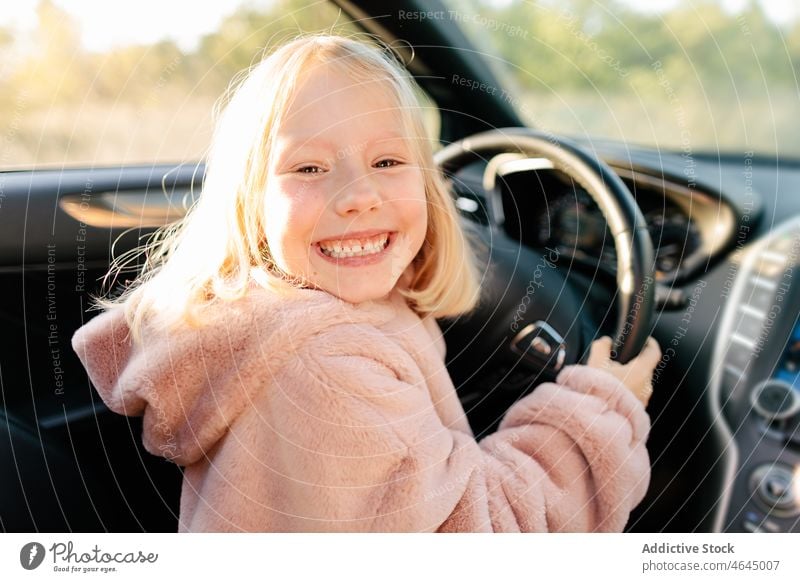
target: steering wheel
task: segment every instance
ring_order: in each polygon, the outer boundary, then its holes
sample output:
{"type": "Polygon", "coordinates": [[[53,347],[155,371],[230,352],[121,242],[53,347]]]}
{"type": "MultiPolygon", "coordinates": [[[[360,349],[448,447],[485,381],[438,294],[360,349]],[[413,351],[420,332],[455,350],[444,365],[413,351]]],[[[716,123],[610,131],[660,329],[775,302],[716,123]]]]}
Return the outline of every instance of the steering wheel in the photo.
{"type": "MultiPolygon", "coordinates": [[[[465,218],[465,227],[484,242],[476,250],[484,262],[481,298],[478,308],[466,316],[446,321],[443,327],[448,347],[449,368],[454,381],[469,384],[496,360],[524,368],[523,377],[530,378],[531,372],[553,379],[565,365],[586,362],[588,343],[597,330],[583,310],[589,295],[581,299],[562,271],[571,267],[568,260],[559,261],[558,251],[552,248],[545,252],[527,247],[512,239],[497,223],[484,230],[465,218]]],[[[449,145],[435,154],[435,163],[448,176],[477,160],[487,160],[504,153],[516,153],[519,157],[544,158],[583,188],[596,202],[605,218],[616,249],[617,265],[616,290],[617,322],[613,336],[612,359],[624,364],[639,354],[647,339],[654,306],[653,247],[645,221],[631,193],[617,175],[603,162],[583,148],[565,139],[526,128],[506,128],[479,133],[449,145]]],[[[499,190],[495,186],[490,192],[490,204],[502,206],[499,190]]]]}

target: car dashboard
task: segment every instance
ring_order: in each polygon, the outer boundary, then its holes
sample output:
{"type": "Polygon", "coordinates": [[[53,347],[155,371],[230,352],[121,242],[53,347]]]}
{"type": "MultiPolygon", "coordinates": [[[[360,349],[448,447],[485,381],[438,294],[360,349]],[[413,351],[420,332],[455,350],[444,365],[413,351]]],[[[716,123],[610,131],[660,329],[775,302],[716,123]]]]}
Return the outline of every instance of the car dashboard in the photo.
{"type": "MultiPolygon", "coordinates": [[[[614,277],[617,269],[616,249],[599,207],[586,190],[545,160],[518,157],[492,167],[493,162],[488,163],[480,180],[476,174],[460,176],[455,189],[458,195],[457,205],[474,220],[483,224],[493,223],[503,228],[506,234],[525,245],[540,249],[553,248],[578,267],[597,268],[614,277]],[[496,181],[487,183],[485,171],[496,173],[496,181]]],[[[707,188],[690,187],[672,176],[655,174],[650,170],[610,164],[634,196],[648,226],[655,254],[655,279],[661,285],[673,285],[687,282],[703,273],[709,264],[719,259],[734,241],[736,230],[736,208],[717,193],[707,188]]]]}

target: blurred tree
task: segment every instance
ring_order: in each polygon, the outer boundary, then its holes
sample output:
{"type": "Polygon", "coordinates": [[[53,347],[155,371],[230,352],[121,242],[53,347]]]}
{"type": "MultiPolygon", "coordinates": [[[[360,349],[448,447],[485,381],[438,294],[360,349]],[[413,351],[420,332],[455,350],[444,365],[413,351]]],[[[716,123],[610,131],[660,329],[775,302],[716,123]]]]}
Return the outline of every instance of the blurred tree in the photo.
{"type": "Polygon", "coordinates": [[[12,74],[9,85],[17,89],[16,93],[24,92],[28,101],[32,105],[65,101],[73,102],[83,95],[85,76],[87,72],[81,59],[80,30],[76,22],[65,12],[49,0],[40,0],[36,10],[38,25],[34,38],[34,50],[23,58],[12,74]]]}
{"type": "MultiPolygon", "coordinates": [[[[794,143],[798,142],[790,132],[800,108],[797,64],[800,60],[800,21],[778,25],[766,16],[760,0],[749,0],[736,15],[721,8],[719,0],[683,0],[667,12],[640,11],[619,0],[447,0],[447,7],[467,18],[441,24],[462,26],[510,90],[532,111],[547,115],[553,130],[595,132],[613,137],[674,144],[675,138],[664,137],[679,123],[714,140],[742,143],[760,132],[765,148],[774,149],[781,134],[794,143]],[[751,119],[763,119],[764,107],[769,107],[769,123],[756,127],[751,119]],[[637,105],[648,109],[634,114],[637,105]]],[[[0,28],[0,84],[0,132],[14,135],[13,152],[4,154],[6,158],[37,159],[70,146],[69,158],[85,146],[84,159],[95,159],[99,151],[110,160],[137,153],[139,159],[149,159],[148,139],[159,139],[158,149],[175,159],[201,155],[205,128],[189,144],[181,132],[208,127],[210,106],[225,90],[233,76],[257,62],[273,46],[302,32],[359,32],[328,0],[277,0],[264,9],[246,3],[221,20],[218,29],[200,39],[196,49],[185,53],[169,39],[144,46],[122,46],[103,53],[88,53],[81,47],[81,29],[72,17],[51,0],[40,0],[36,10],[38,25],[33,43],[17,43],[10,31],[0,28]]]]}
{"type": "Polygon", "coordinates": [[[310,2],[306,0],[281,0],[269,11],[261,11],[252,7],[244,6],[223,20],[217,31],[204,37],[193,57],[194,65],[205,70],[209,83],[227,82],[238,72],[258,62],[269,48],[303,32],[355,33],[359,30],[350,23],[348,18],[329,2],[323,1],[310,2]]]}

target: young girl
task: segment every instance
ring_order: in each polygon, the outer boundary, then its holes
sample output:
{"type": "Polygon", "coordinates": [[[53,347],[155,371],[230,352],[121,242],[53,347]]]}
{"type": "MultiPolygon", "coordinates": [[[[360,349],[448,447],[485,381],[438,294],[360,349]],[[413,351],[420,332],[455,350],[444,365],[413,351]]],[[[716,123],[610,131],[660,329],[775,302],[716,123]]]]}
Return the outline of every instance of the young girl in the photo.
{"type": "Polygon", "coordinates": [[[497,432],[476,442],[444,364],[445,345],[435,317],[462,315],[474,308],[479,294],[477,265],[460,229],[458,214],[434,163],[411,79],[391,56],[371,45],[339,36],[304,36],[279,48],[252,70],[233,93],[217,124],[201,198],[181,222],[156,241],[140,278],[116,300],[98,300],[107,310],[78,330],[71,343],[107,406],[118,414],[144,415],[143,441],[146,449],[184,466],[179,531],[398,531],[421,532],[622,531],[632,508],[643,498],[649,481],[647,397],[649,381],[660,354],[655,342],[625,367],[609,360],[610,338],[593,343],[589,365],[567,366],[553,383],[544,383],[509,409],[497,432]]]}

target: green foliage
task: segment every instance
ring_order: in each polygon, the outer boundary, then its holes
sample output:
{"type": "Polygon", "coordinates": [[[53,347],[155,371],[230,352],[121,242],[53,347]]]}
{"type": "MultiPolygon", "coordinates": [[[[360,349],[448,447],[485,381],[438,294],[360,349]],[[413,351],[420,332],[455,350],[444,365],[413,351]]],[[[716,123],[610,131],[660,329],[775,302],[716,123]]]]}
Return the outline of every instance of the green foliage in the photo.
{"type": "Polygon", "coordinates": [[[533,112],[526,121],[557,132],[600,136],[678,149],[711,150],[757,150],[800,156],[800,144],[790,127],[800,111],[797,65],[800,54],[800,21],[777,25],[766,16],[760,1],[751,0],[740,14],[727,13],[717,0],[685,0],[671,10],[662,13],[637,11],[616,0],[530,0],[502,3],[486,0],[477,5],[483,17],[502,23],[521,25],[526,34],[504,34],[502,28],[475,24],[466,30],[470,37],[491,37],[493,48],[484,49],[507,60],[505,83],[516,85],[523,94],[524,111],[533,112]]]}
{"type": "Polygon", "coordinates": [[[654,60],[669,64],[670,77],[676,85],[701,78],[705,83],[747,86],[767,80],[771,84],[795,89],[796,80],[790,72],[800,53],[800,22],[794,22],[790,29],[782,29],[768,19],[759,3],[750,2],[740,15],[724,12],[718,1],[704,0],[685,1],[672,10],[664,13],[636,12],[623,3],[591,0],[565,0],[557,2],[516,1],[505,5],[486,1],[479,6],[483,15],[501,22],[518,24],[531,33],[522,38],[518,35],[493,34],[493,41],[500,54],[515,65],[519,82],[529,89],[559,89],[578,88],[613,89],[619,86],[621,68],[631,74],[650,73],[654,60]],[[620,64],[617,69],[608,64],[616,61],[620,64]]]}

